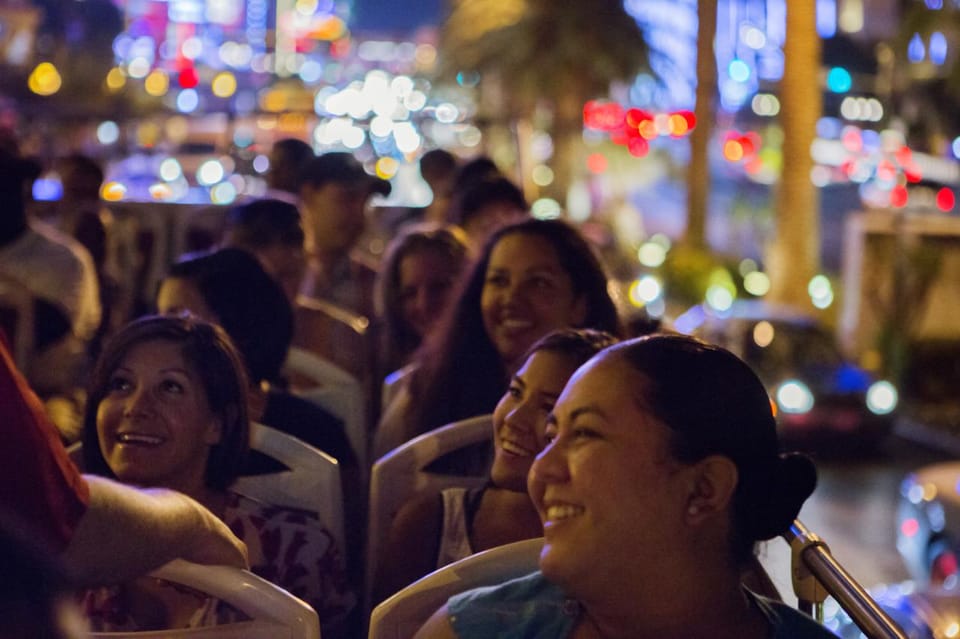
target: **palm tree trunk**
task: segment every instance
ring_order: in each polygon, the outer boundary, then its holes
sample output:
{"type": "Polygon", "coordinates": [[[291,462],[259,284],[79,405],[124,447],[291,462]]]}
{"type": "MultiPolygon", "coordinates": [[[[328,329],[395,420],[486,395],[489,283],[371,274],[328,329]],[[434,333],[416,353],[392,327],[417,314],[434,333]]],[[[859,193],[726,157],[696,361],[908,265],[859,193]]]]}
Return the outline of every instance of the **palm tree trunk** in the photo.
{"type": "Polygon", "coordinates": [[[784,51],[785,65],[781,91],[781,120],[784,134],[783,151],[783,169],[776,198],[776,238],[768,255],[767,264],[771,282],[770,300],[807,307],[811,304],[807,289],[808,282],[819,268],[820,237],[818,192],[811,180],[812,163],[811,146],[815,138],[816,125],[822,110],[822,98],[820,82],[820,43],[815,24],[815,0],[791,0],[787,5],[787,30],[784,51]]]}
{"type": "Polygon", "coordinates": [[[717,74],[714,44],[717,21],[717,0],[698,0],[697,64],[696,68],[697,78],[695,115],[697,124],[690,137],[691,155],[687,178],[688,213],[686,231],[686,241],[693,248],[703,248],[707,247],[706,226],[708,211],[708,200],[711,184],[709,168],[709,142],[711,137],[717,90],[717,74]]]}

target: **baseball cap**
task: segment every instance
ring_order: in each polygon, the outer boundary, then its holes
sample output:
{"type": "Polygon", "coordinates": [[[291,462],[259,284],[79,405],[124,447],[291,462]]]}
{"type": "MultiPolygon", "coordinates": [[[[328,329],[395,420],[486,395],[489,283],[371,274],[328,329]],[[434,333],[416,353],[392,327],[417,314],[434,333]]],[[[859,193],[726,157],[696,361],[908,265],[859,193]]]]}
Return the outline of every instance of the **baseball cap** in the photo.
{"type": "Polygon", "coordinates": [[[371,193],[378,193],[385,196],[390,194],[391,188],[390,182],[368,174],[358,160],[351,154],[347,152],[329,152],[318,156],[308,161],[301,172],[300,185],[309,184],[317,188],[330,181],[357,186],[366,186],[371,193]]]}

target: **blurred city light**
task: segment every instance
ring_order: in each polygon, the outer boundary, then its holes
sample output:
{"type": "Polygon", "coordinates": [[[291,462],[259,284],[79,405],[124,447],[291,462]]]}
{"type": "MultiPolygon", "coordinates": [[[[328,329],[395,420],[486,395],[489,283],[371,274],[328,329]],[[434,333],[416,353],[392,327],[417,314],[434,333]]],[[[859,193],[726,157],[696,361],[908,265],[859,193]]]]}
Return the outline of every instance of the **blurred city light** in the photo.
{"type": "Polygon", "coordinates": [[[33,93],[43,96],[49,96],[58,92],[62,85],[62,79],[58,70],[51,62],[42,62],[35,67],[28,78],[28,87],[33,93]]]}

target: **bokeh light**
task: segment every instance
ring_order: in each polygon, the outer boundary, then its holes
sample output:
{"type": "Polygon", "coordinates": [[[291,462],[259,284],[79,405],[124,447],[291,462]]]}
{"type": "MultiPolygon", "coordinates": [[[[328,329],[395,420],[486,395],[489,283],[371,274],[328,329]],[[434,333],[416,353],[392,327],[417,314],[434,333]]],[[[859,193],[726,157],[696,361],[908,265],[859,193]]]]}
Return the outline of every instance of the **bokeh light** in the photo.
{"type": "Polygon", "coordinates": [[[62,79],[58,70],[51,62],[42,62],[35,67],[28,78],[28,87],[33,93],[43,96],[49,96],[58,92],[62,85],[62,79]]]}
{"type": "Polygon", "coordinates": [[[115,143],[118,141],[120,134],[120,129],[116,122],[110,120],[106,120],[98,125],[96,133],[98,141],[104,145],[110,145],[115,143]]]}

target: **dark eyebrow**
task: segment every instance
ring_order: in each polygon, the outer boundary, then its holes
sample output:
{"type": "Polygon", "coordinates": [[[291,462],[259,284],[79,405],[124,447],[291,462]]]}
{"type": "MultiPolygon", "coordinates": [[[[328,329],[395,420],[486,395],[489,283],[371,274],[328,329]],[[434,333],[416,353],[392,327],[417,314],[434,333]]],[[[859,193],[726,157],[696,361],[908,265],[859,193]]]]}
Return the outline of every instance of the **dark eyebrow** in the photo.
{"type": "Polygon", "coordinates": [[[589,414],[595,415],[606,421],[610,421],[608,415],[598,407],[594,405],[589,405],[573,410],[570,415],[570,420],[573,421],[579,417],[589,414]]]}
{"type": "Polygon", "coordinates": [[[526,388],[526,384],[522,378],[518,375],[514,374],[512,377],[512,382],[526,388]]]}

